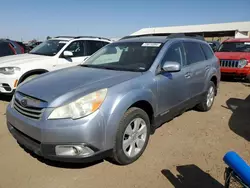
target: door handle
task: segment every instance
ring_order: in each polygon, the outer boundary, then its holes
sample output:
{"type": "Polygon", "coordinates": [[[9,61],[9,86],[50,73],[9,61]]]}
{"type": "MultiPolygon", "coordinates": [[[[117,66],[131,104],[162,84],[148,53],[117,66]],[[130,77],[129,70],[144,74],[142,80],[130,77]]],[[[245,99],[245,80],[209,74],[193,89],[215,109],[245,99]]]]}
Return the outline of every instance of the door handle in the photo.
{"type": "Polygon", "coordinates": [[[186,78],[190,78],[191,76],[190,72],[187,72],[185,75],[186,78]]]}
{"type": "Polygon", "coordinates": [[[208,65],[204,68],[207,70],[210,69],[210,65],[208,65]]]}

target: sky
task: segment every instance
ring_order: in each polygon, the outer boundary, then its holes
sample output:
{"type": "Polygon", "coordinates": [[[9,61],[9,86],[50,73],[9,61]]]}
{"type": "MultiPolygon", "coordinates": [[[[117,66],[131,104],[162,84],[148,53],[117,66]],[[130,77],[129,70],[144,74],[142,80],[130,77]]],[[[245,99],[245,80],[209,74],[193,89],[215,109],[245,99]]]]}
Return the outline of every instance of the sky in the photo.
{"type": "Polygon", "coordinates": [[[10,38],[16,40],[29,40],[34,39],[45,40],[47,36],[70,35],[76,36],[79,35],[88,35],[108,37],[122,37],[130,34],[142,28],[149,27],[161,27],[168,26],[189,25],[204,24],[219,23],[243,21],[250,21],[250,0],[10,0],[0,0],[0,38],[10,38]]]}

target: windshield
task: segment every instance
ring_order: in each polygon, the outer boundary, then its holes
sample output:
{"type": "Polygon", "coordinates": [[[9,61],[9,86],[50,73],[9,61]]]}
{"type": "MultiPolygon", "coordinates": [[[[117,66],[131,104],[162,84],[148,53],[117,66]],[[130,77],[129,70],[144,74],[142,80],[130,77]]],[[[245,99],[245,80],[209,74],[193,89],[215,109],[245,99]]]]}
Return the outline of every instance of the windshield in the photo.
{"type": "Polygon", "coordinates": [[[162,46],[162,43],[153,43],[131,42],[126,42],[122,43],[114,43],[106,46],[101,49],[89,58],[82,66],[86,66],[96,68],[110,69],[115,70],[130,71],[143,72],[148,70],[151,66],[160,50],[162,46]]]}
{"type": "Polygon", "coordinates": [[[250,42],[226,42],[222,43],[218,51],[221,52],[250,52],[250,42]]]}
{"type": "Polygon", "coordinates": [[[33,49],[28,53],[32,54],[43,55],[49,56],[53,56],[57,54],[68,41],[64,40],[48,40],[40,44],[33,49]]]}

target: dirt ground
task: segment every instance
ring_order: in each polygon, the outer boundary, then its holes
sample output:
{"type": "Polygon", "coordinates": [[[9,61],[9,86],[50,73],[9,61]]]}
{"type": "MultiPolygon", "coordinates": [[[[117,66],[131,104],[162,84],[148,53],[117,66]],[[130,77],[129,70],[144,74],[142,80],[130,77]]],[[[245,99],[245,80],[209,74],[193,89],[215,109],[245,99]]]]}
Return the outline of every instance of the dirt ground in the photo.
{"type": "Polygon", "coordinates": [[[148,147],[142,157],[134,163],[128,166],[117,166],[105,161],[101,161],[97,163],[89,165],[76,165],[56,163],[44,160],[39,160],[23,150],[9,134],[6,127],[5,109],[8,102],[0,102],[0,135],[0,188],[68,188],[72,187],[77,188],[95,188],[99,187],[116,188],[130,188],[135,187],[139,188],[176,187],[213,187],[217,188],[222,186],[224,181],[223,175],[225,166],[222,159],[225,153],[230,150],[236,151],[245,159],[250,163],[250,85],[236,82],[222,82],[220,86],[220,90],[213,107],[211,111],[206,113],[191,111],[187,112],[156,130],[155,134],[151,136],[148,147]]]}

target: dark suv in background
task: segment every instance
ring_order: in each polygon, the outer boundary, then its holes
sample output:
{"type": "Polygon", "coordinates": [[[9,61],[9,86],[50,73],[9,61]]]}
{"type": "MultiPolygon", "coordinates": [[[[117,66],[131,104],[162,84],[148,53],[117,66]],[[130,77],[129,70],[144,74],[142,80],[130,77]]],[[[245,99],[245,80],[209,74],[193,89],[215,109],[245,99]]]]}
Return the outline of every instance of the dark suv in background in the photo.
{"type": "Polygon", "coordinates": [[[24,48],[15,41],[14,41],[7,39],[0,39],[0,57],[11,55],[21,54],[24,53],[24,48]]]}

